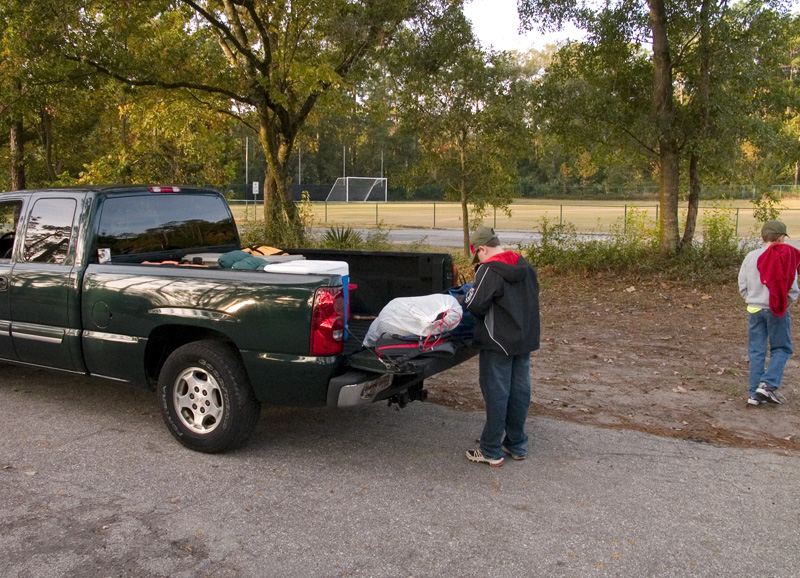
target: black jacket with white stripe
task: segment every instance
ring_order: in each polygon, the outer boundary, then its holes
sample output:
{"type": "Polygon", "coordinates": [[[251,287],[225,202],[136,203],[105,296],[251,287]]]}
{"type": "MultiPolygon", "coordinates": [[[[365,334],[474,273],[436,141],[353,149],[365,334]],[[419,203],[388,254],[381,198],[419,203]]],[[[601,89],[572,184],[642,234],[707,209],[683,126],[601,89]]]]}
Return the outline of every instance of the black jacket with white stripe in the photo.
{"type": "Polygon", "coordinates": [[[509,355],[520,355],[539,349],[540,341],[539,286],[536,269],[517,253],[506,251],[480,264],[476,272],[474,284],[465,298],[464,307],[477,318],[473,343],[476,348],[493,350],[509,355]]]}

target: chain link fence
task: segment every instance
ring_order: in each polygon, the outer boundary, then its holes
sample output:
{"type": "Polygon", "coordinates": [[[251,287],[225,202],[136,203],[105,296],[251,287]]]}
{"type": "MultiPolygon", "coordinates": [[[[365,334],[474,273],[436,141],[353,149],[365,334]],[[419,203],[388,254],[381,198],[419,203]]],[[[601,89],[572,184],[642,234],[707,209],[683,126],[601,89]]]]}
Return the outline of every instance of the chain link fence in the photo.
{"type": "MultiPolygon", "coordinates": [[[[659,205],[655,203],[562,203],[552,201],[547,203],[525,202],[513,203],[505,210],[491,208],[483,215],[483,224],[500,230],[521,231],[538,231],[545,218],[552,224],[570,224],[580,233],[606,233],[625,230],[630,218],[635,217],[655,228],[659,218],[659,205]]],[[[421,228],[462,229],[462,209],[459,203],[431,202],[345,203],[318,202],[310,204],[314,227],[393,228],[421,228]]],[[[753,205],[746,201],[735,201],[725,205],[704,205],[699,208],[697,232],[702,235],[705,220],[727,215],[736,236],[757,236],[760,224],[753,215],[753,205]]],[[[263,218],[263,205],[258,203],[229,200],[238,221],[263,218]]],[[[795,202],[788,206],[784,204],[779,217],[785,222],[791,235],[793,230],[800,239],[800,202],[795,202]]],[[[679,219],[684,223],[687,209],[684,203],[679,209],[679,219]]]]}

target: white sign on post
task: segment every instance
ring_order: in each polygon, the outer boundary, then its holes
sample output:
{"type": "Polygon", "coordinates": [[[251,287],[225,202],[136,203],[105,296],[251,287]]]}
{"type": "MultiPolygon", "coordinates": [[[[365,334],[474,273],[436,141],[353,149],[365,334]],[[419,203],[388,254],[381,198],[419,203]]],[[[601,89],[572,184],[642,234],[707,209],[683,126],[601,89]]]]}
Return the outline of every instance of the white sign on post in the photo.
{"type": "Polygon", "coordinates": [[[255,181],[251,184],[253,184],[252,192],[254,197],[257,197],[259,192],[259,182],[257,181],[255,181]]]}

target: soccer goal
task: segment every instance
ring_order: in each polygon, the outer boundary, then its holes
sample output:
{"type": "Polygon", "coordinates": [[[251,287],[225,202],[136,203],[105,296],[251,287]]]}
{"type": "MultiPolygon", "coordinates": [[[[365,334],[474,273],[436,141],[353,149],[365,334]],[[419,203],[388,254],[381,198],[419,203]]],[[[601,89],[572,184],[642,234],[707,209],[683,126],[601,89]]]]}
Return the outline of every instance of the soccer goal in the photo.
{"type": "Polygon", "coordinates": [[[336,180],[325,201],[338,202],[387,202],[387,178],[359,177],[341,177],[336,180]]]}

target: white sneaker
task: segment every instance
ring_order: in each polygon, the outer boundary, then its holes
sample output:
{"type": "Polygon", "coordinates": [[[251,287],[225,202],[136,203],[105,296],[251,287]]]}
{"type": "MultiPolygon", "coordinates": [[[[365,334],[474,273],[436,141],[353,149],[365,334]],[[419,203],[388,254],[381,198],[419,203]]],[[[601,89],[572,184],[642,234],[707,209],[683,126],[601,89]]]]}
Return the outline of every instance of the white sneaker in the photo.
{"type": "Polygon", "coordinates": [[[486,463],[493,467],[499,467],[503,465],[504,459],[503,457],[494,459],[485,457],[482,453],[480,449],[476,449],[472,450],[466,450],[466,457],[471,461],[478,463],[486,463]]]}

